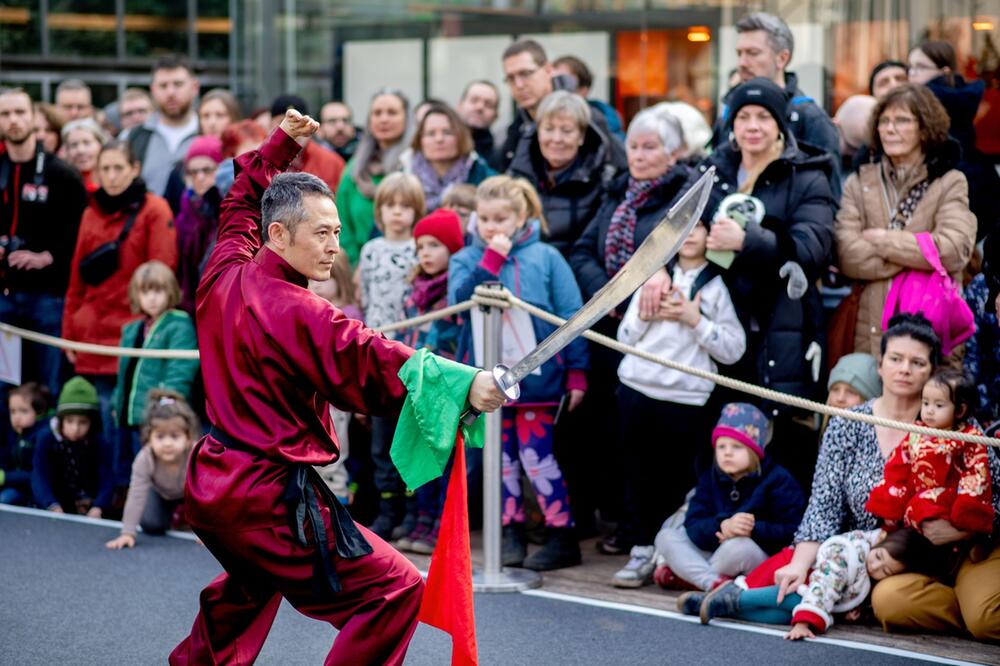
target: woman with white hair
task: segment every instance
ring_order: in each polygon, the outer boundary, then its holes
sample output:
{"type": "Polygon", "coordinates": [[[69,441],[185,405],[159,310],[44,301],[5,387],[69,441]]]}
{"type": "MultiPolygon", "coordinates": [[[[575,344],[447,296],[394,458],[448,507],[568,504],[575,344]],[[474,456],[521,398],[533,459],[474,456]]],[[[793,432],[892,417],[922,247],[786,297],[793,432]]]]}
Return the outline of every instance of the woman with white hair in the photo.
{"type": "Polygon", "coordinates": [[[592,123],[591,112],[585,99],[561,89],[550,94],[542,100],[537,110],[535,127],[531,130],[527,140],[520,141],[507,174],[524,178],[535,187],[540,196],[549,233],[544,240],[568,256],[573,245],[593,218],[601,204],[604,188],[625,165],[613,141],[592,123]]]}
{"type": "MultiPolygon", "coordinates": [[[[677,162],[677,154],[685,149],[684,137],[679,120],[668,114],[648,109],[637,114],[630,124],[626,136],[628,171],[615,178],[606,189],[599,209],[573,248],[570,261],[585,301],[590,298],[620,270],[683,191],[692,176],[691,168],[677,162]]],[[[592,417],[591,422],[578,424],[584,436],[576,438],[573,444],[574,453],[591,442],[600,442],[602,447],[620,439],[616,413],[617,407],[618,367],[622,359],[621,355],[601,345],[591,345],[591,368],[588,394],[580,418],[592,417]],[[590,402],[595,408],[585,409],[590,402]]],[[[593,468],[593,482],[603,488],[601,496],[611,504],[599,508],[613,511],[620,506],[623,489],[623,470],[613,468],[621,463],[621,456],[600,455],[601,451],[594,451],[592,456],[582,451],[583,460],[600,460],[600,469],[593,468]]],[[[621,531],[600,541],[597,548],[608,555],[628,553],[637,537],[627,535],[628,528],[623,522],[621,531]]],[[[602,319],[594,328],[598,331],[615,338],[621,316],[613,314],[602,319]]]]}
{"type": "Polygon", "coordinates": [[[91,118],[81,118],[71,121],[64,125],[61,132],[62,143],[66,151],[67,161],[79,172],[88,192],[93,193],[98,190],[100,186],[97,181],[95,172],[97,165],[98,156],[102,148],[109,140],[109,136],[98,123],[91,118]]]}

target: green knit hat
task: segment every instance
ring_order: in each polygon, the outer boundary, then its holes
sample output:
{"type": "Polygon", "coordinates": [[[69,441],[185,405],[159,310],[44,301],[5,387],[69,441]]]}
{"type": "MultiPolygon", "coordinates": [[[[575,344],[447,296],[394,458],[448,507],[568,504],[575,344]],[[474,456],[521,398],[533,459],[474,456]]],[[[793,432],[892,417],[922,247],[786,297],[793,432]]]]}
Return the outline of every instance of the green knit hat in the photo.
{"type": "Polygon", "coordinates": [[[65,383],[60,393],[57,405],[57,415],[77,413],[93,413],[99,411],[99,402],[97,390],[92,383],[77,375],[65,383]]]}

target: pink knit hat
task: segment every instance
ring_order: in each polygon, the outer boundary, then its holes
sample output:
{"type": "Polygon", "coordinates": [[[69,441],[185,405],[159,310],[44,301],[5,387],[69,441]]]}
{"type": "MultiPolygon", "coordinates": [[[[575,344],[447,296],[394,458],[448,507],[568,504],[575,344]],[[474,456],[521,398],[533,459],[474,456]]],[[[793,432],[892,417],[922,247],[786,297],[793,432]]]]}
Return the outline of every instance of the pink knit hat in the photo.
{"type": "Polygon", "coordinates": [[[202,135],[195,138],[192,142],[185,158],[185,163],[196,157],[207,157],[219,164],[222,160],[222,143],[219,138],[212,136],[204,136],[202,135]]]}

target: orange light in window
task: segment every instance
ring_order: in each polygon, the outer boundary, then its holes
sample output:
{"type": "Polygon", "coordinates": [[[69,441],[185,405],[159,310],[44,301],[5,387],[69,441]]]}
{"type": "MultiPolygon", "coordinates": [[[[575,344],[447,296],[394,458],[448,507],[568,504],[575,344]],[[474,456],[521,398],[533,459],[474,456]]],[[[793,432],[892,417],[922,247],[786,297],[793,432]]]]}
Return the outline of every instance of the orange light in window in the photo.
{"type": "Polygon", "coordinates": [[[975,31],[992,31],[994,28],[994,23],[989,20],[984,20],[980,19],[973,22],[972,26],[975,31]]]}
{"type": "Polygon", "coordinates": [[[687,36],[688,41],[693,42],[709,42],[711,39],[711,34],[709,28],[706,26],[693,26],[688,29],[687,36]]]}

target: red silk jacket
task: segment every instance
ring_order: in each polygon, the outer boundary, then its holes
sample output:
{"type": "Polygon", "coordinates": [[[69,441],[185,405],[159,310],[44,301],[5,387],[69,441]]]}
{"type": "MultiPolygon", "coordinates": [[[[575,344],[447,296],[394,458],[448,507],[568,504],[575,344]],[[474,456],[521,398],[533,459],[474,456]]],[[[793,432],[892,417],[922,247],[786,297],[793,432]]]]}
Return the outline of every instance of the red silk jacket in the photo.
{"type": "MultiPolygon", "coordinates": [[[[886,464],[883,480],[872,489],[866,507],[869,512],[884,519],[890,527],[900,523],[919,529],[920,524],[927,520],[944,519],[960,530],[989,534],[992,529],[993,515],[991,481],[986,446],[955,440],[945,440],[911,433],[893,452],[886,464]]],[[[960,431],[971,434],[982,434],[977,427],[968,425],[960,431]]]]}
{"type": "Polygon", "coordinates": [[[272,177],[287,168],[300,150],[299,144],[277,128],[260,149],[237,158],[238,173],[233,187],[221,206],[218,239],[197,291],[198,337],[210,423],[243,445],[243,450],[228,449],[210,436],[200,440],[191,456],[186,494],[188,517],[194,526],[223,531],[248,529],[285,522],[287,514],[281,498],[291,466],[302,463],[325,465],[339,458],[339,446],[329,418],[329,403],[345,411],[381,414],[399,410],[406,392],[396,374],[414,350],[383,337],[307,290],[307,279],[260,242],[260,199],[272,177]]]}

